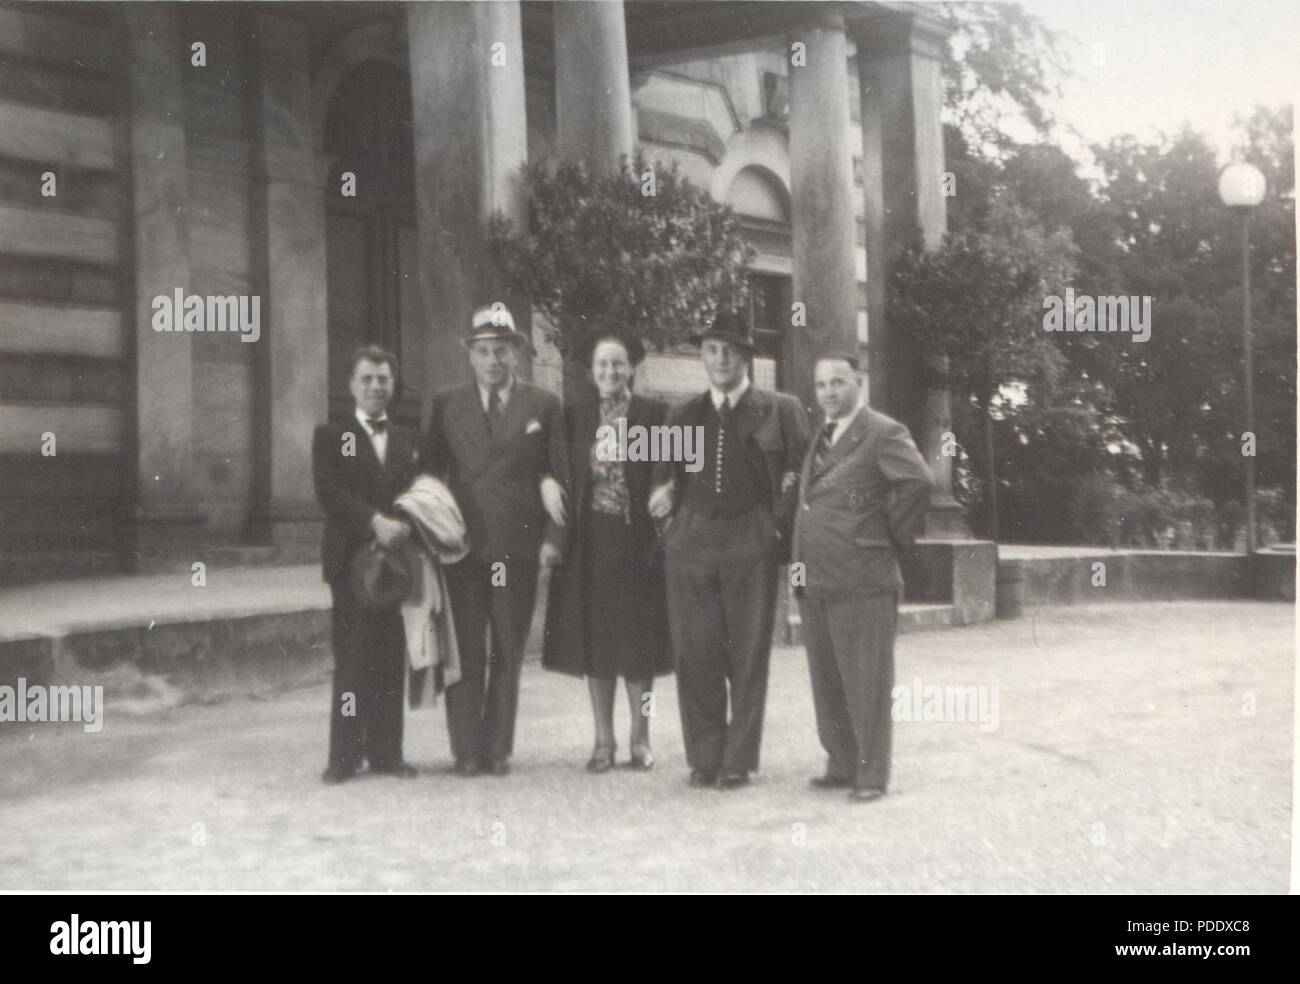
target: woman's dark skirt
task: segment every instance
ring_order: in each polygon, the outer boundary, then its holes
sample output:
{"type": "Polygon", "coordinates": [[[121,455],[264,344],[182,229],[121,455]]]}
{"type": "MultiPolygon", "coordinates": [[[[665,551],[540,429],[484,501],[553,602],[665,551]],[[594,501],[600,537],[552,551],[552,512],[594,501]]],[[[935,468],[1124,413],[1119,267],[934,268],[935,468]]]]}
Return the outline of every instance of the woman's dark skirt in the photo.
{"type": "Polygon", "coordinates": [[[589,515],[590,526],[585,559],[587,592],[584,623],[587,635],[587,674],[599,678],[619,676],[634,680],[650,680],[655,674],[655,659],[648,649],[644,628],[645,606],[652,601],[646,595],[644,560],[635,549],[624,517],[593,511],[589,515]]]}

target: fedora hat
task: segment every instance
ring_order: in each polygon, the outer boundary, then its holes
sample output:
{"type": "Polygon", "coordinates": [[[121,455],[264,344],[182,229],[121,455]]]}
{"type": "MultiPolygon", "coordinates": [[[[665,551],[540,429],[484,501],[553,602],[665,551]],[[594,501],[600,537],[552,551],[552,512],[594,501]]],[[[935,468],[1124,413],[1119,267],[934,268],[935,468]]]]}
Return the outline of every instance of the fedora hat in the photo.
{"type": "Polygon", "coordinates": [[[408,551],[403,548],[390,550],[383,547],[373,538],[360,546],[352,558],[349,581],[353,595],[363,607],[374,609],[391,609],[401,604],[410,593],[413,581],[408,551]]]}
{"type": "Polygon", "coordinates": [[[471,317],[470,331],[461,342],[467,348],[476,341],[482,339],[503,339],[521,348],[528,347],[528,338],[517,329],[510,311],[498,302],[497,306],[486,306],[476,309],[471,317]]]}
{"type": "Polygon", "coordinates": [[[732,310],[720,310],[706,327],[691,338],[697,345],[708,339],[714,339],[727,342],[752,355],[758,350],[752,339],[753,329],[743,314],[732,310]]]}

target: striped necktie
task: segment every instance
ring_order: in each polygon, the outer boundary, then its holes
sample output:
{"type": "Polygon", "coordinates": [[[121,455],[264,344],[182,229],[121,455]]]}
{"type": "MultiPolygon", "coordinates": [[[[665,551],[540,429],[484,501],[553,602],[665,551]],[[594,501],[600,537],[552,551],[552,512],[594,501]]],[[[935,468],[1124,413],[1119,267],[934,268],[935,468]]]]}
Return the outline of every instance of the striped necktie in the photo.
{"type": "Polygon", "coordinates": [[[827,421],[819,435],[813,461],[813,471],[814,475],[821,472],[831,451],[833,435],[837,421],[827,421]]]}

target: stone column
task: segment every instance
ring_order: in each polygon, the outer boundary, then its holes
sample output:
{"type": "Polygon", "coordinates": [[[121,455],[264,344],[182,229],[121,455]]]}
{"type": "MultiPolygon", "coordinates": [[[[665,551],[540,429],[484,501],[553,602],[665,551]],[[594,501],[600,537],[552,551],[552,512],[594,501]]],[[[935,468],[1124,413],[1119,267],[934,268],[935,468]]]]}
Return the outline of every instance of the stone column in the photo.
{"type": "Polygon", "coordinates": [[[618,170],[620,157],[632,155],[635,139],[623,3],[578,0],[553,5],[558,148],[561,158],[582,163],[594,174],[611,174],[618,170]]]}
{"type": "Polygon", "coordinates": [[[941,65],[944,29],[923,12],[892,12],[864,23],[857,38],[862,127],[867,229],[869,348],[872,364],[871,401],[909,425],[934,474],[936,485],[926,531],[928,537],[966,536],[963,513],[952,494],[952,458],[942,454],[944,433],[951,429],[950,398],[946,391],[919,392],[914,383],[921,358],[932,357],[917,350],[911,340],[891,331],[885,319],[885,284],[890,262],[911,243],[932,249],[941,243],[947,228],[943,181],[944,166],[941,65]]]}
{"type": "MultiPolygon", "coordinates": [[[[593,175],[611,175],[618,171],[622,157],[632,155],[635,145],[635,129],[631,99],[624,10],[622,0],[577,0],[553,5],[558,157],[581,164],[593,175]]],[[[588,368],[571,358],[564,360],[562,386],[565,401],[593,395],[588,368]]]]}
{"type": "Polygon", "coordinates": [[[261,296],[262,333],[257,345],[256,425],[259,487],[253,525],[259,537],[270,537],[284,560],[307,560],[317,555],[321,515],[314,494],[311,470],[311,442],[314,426],[327,418],[328,370],[325,210],[322,189],[322,169],[314,149],[308,31],[295,20],[275,13],[257,12],[252,19],[258,78],[255,100],[255,164],[254,227],[263,226],[264,236],[255,236],[255,285],[261,296]]]}
{"type": "Polygon", "coordinates": [[[507,296],[487,249],[486,228],[498,209],[517,226],[524,221],[520,171],[528,156],[521,21],[518,0],[488,3],[412,3],[406,6],[412,89],[421,284],[424,308],[432,316],[426,362],[430,369],[422,394],[426,413],[433,391],[471,378],[461,341],[475,306],[500,300],[508,305],[517,325],[524,331],[531,322],[528,304],[507,296]]]}
{"type": "Polygon", "coordinates": [[[793,302],[804,306],[805,324],[791,323],[788,350],[791,388],[809,408],[813,406],[813,370],[817,355],[836,348],[856,352],[857,282],[854,259],[855,233],[846,38],[841,15],[828,10],[810,18],[808,28],[790,35],[790,44],[803,43],[803,50],[791,49],[789,143],[792,205],[793,302]]]}
{"type": "Polygon", "coordinates": [[[192,287],[187,224],[188,190],[181,63],[187,51],[179,35],[177,8],[167,4],[155,8],[125,7],[130,99],[129,135],[132,161],[132,211],[135,287],[137,496],[132,567],[152,570],[183,553],[205,519],[199,508],[194,472],[192,334],[153,331],[153,297],[170,296],[179,288],[188,294],[192,287]]]}

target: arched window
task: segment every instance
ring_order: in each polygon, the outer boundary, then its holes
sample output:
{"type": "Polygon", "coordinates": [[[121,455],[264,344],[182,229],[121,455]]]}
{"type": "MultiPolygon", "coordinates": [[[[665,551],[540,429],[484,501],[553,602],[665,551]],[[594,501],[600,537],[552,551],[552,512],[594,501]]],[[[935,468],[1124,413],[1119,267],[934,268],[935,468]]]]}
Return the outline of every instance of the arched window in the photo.
{"type": "Polygon", "coordinates": [[[764,169],[754,166],[748,166],[739,171],[733,180],[728,193],[728,202],[738,215],[782,223],[789,223],[789,201],[784,189],[776,178],[764,169]]]}

